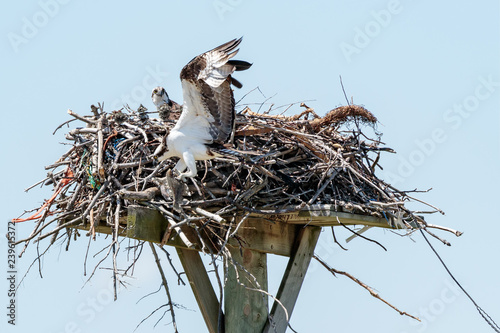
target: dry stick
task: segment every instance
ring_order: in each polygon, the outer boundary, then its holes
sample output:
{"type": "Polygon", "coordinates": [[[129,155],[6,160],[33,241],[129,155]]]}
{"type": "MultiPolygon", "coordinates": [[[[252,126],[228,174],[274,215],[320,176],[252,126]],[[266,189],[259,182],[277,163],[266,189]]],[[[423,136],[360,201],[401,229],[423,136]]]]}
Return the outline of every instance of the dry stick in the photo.
{"type": "Polygon", "coordinates": [[[95,228],[94,210],[95,209],[91,209],[90,211],[89,218],[90,225],[89,230],[87,233],[87,236],[91,236],[91,238],[95,240],[96,235],[95,228]]]}
{"type": "Polygon", "coordinates": [[[54,130],[52,134],[55,135],[55,134],[59,129],[65,125],[70,123],[71,122],[75,121],[77,119],[71,119],[61,124],[54,130]]]}
{"type": "Polygon", "coordinates": [[[372,205],[379,206],[383,208],[389,207],[390,208],[397,208],[400,206],[404,206],[404,202],[400,201],[398,202],[394,202],[384,203],[375,201],[371,201],[367,203],[370,205],[372,205]]]}
{"type": "Polygon", "coordinates": [[[162,285],[163,285],[167,295],[168,300],[168,304],[169,306],[172,319],[172,322],[174,329],[175,332],[178,333],[173,304],[169,290],[168,283],[166,278],[157,253],[155,248],[152,242],[148,242],[155,259],[156,264],[161,276],[162,280],[162,285]]]}
{"type": "Polygon", "coordinates": [[[230,238],[235,236],[240,227],[246,219],[250,216],[250,212],[246,212],[248,213],[240,220],[235,229],[230,235],[229,238],[230,236],[230,238]]]}
{"type": "Polygon", "coordinates": [[[444,244],[448,246],[452,246],[450,245],[452,244],[445,239],[443,239],[433,233],[428,230],[426,229],[428,228],[423,228],[428,234],[442,242],[444,244]]]}
{"type": "Polygon", "coordinates": [[[49,246],[48,246],[43,253],[33,260],[29,267],[27,269],[25,273],[21,279],[20,280],[16,288],[16,291],[23,282],[25,278],[28,274],[32,266],[37,262],[39,262],[40,257],[44,255],[48,250],[51,247],[49,246]]]}
{"type": "Polygon", "coordinates": [[[178,285],[180,281],[181,284],[182,282],[182,285],[186,285],[186,284],[181,277],[177,270],[173,264],[172,260],[168,251],[167,251],[161,246],[157,244],[157,245],[165,254],[167,258],[172,269],[177,276],[178,278],[178,285]]]}
{"type": "Polygon", "coordinates": [[[331,182],[336,175],[337,175],[338,171],[337,169],[336,169],[332,171],[332,173],[326,182],[321,186],[312,198],[308,201],[308,205],[310,205],[314,203],[314,202],[317,198],[326,188],[331,182]]]}
{"type": "Polygon", "coordinates": [[[190,179],[196,189],[199,196],[202,197],[203,195],[200,188],[199,187],[197,183],[194,179],[190,177],[189,179],[190,179]]]}
{"type": "Polygon", "coordinates": [[[372,174],[374,174],[375,170],[376,166],[377,167],[380,157],[380,151],[379,153],[378,151],[377,156],[371,167],[370,166],[372,174]]]}
{"type": "MultiPolygon", "coordinates": [[[[41,184],[50,179],[50,177],[47,177],[34,184],[23,190],[26,192],[27,192],[31,189],[41,184]]],[[[64,169],[57,172],[52,175],[54,177],[64,173],[68,170],[64,169]]]]}
{"type": "Polygon", "coordinates": [[[396,311],[401,315],[405,315],[419,321],[421,321],[419,318],[409,314],[406,312],[400,310],[382,298],[381,298],[379,294],[375,292],[375,291],[355,277],[350,274],[346,272],[337,270],[329,266],[329,265],[316,255],[313,255],[313,258],[317,260],[318,262],[335,276],[335,274],[338,274],[346,276],[364,288],[374,297],[380,300],[389,306],[396,311]]]}
{"type": "Polygon", "coordinates": [[[160,211],[162,214],[167,220],[171,226],[178,234],[181,239],[188,248],[195,248],[195,246],[187,237],[180,227],[182,222],[177,222],[172,218],[167,210],[161,206],[159,206],[152,204],[147,204],[149,203],[145,204],[150,207],[152,206],[156,209],[160,211]]]}
{"type": "Polygon", "coordinates": [[[69,109],[68,109],[67,113],[77,119],[89,124],[93,124],[92,125],[96,124],[96,121],[91,119],[86,118],[81,116],[69,109]]]}
{"type": "MultiPolygon", "coordinates": [[[[38,263],[38,270],[40,278],[43,278],[41,264],[41,259],[40,261],[41,255],[39,250],[40,244],[41,243],[37,243],[36,249],[37,251],[37,256],[36,260],[38,263]]],[[[47,246],[46,250],[50,247],[50,243],[49,246],[47,246]]],[[[46,252],[45,250],[44,253],[46,252]]]]}
{"type": "Polygon", "coordinates": [[[333,237],[335,243],[339,245],[339,247],[345,251],[349,250],[345,248],[337,241],[334,230],[334,226],[331,226],[331,229],[333,237]]]}
{"type": "MultiPolygon", "coordinates": [[[[71,242],[71,238],[73,234],[73,232],[70,228],[66,229],[66,233],[65,234],[67,237],[66,245],[65,250],[68,251],[71,242]]],[[[78,234],[79,233],[75,230],[74,232],[75,236],[75,238],[78,234]]],[[[53,238],[57,237],[58,233],[54,234],[52,238],[53,238]]],[[[62,235],[61,237],[63,237],[62,235]]]]}
{"type": "Polygon", "coordinates": [[[230,237],[230,233],[232,225],[234,219],[231,219],[230,223],[229,221],[229,226],[227,226],[226,231],[224,242],[220,247],[219,252],[218,250],[217,256],[219,256],[223,255],[223,249],[225,249],[230,237]]]}
{"type": "Polygon", "coordinates": [[[441,230],[450,232],[454,234],[458,237],[462,235],[463,233],[463,232],[446,227],[440,226],[439,225],[427,224],[426,227],[428,228],[432,228],[441,230]]]}
{"type": "Polygon", "coordinates": [[[71,199],[65,209],[68,211],[72,210],[75,203],[77,199],[79,194],[83,187],[83,182],[79,182],[75,189],[71,199]]]}
{"type": "Polygon", "coordinates": [[[195,212],[219,223],[225,223],[226,221],[224,218],[218,215],[207,211],[201,208],[197,207],[193,209],[195,212]]]}
{"type": "MultiPolygon", "coordinates": [[[[164,304],[158,307],[149,314],[148,316],[141,320],[134,330],[133,332],[135,332],[139,327],[144,322],[148,319],[159,310],[164,307],[168,305],[166,304],[164,304]]],[[[156,325],[159,321],[153,326],[156,327],[156,325]]],[[[159,291],[159,290],[155,292],[155,293],[159,291]]],[[[158,319],[161,320],[162,318],[158,319]]]]}
{"type": "MultiPolygon", "coordinates": [[[[92,272],[90,276],[87,280],[82,287],[83,290],[83,288],[91,279],[94,275],[97,269],[101,264],[105,260],[107,259],[113,247],[113,243],[108,246],[107,245],[108,250],[104,257],[97,263],[92,272]]],[[[95,257],[97,254],[93,256],[95,257]]],[[[100,250],[99,252],[101,252],[100,250]]]]}
{"type": "MultiPolygon", "coordinates": [[[[60,231],[60,230],[65,228],[76,224],[82,221],[82,216],[80,216],[70,221],[60,225],[51,231],[39,236],[35,241],[36,242],[38,242],[47,237],[51,235],[60,231]]],[[[47,224],[43,226],[42,227],[40,231],[47,226],[47,224]]],[[[39,231],[38,235],[40,233],[39,231]]]]}
{"type": "MultiPolygon", "coordinates": [[[[212,264],[214,268],[214,272],[219,289],[219,299],[218,320],[218,332],[223,332],[224,330],[225,325],[223,321],[223,305],[224,291],[223,286],[218,270],[218,266],[216,262],[216,257],[213,253],[211,249],[209,248],[211,256],[212,262],[212,264]]],[[[202,240],[202,239],[198,231],[198,229],[196,229],[198,233],[200,240],[202,240]]]]}
{"type": "Polygon", "coordinates": [[[155,168],[148,176],[143,179],[143,185],[142,190],[145,190],[145,188],[149,181],[158,173],[161,168],[163,168],[164,164],[163,163],[159,163],[155,168]]]}
{"type": "Polygon", "coordinates": [[[240,209],[247,210],[245,211],[264,215],[283,214],[298,211],[302,209],[307,205],[306,202],[302,202],[301,204],[289,207],[284,209],[266,210],[262,210],[249,207],[242,205],[235,201],[228,198],[228,202],[229,201],[234,205],[240,209]]]}
{"type": "Polygon", "coordinates": [[[97,135],[98,143],[97,147],[98,159],[97,170],[99,177],[103,176],[104,172],[103,165],[103,148],[104,142],[103,133],[102,126],[103,128],[104,115],[102,115],[99,119],[97,123],[97,128],[98,130],[97,135]]]}
{"type": "Polygon", "coordinates": [[[141,128],[137,126],[130,124],[126,122],[125,122],[121,124],[135,131],[137,131],[141,133],[146,143],[150,142],[149,141],[147,137],[147,135],[145,131],[141,128]]]}
{"type": "Polygon", "coordinates": [[[120,246],[118,240],[118,235],[120,215],[121,203],[121,201],[119,197],[117,199],[117,204],[115,212],[115,217],[113,235],[112,247],[113,249],[113,276],[114,298],[115,302],[117,299],[117,277],[118,273],[116,259],[117,254],[119,251],[120,246]]]}
{"type": "MultiPolygon", "coordinates": [[[[47,234],[43,235],[41,239],[40,237],[34,242],[38,242],[39,240],[44,238],[57,232],[61,229],[76,223],[80,221],[81,220],[81,216],[79,217],[74,219],[62,225],[61,225],[47,234]]],[[[54,221],[58,219],[55,219],[50,221],[50,222],[43,225],[41,227],[38,231],[34,232],[28,237],[24,239],[19,240],[13,243],[13,245],[17,245],[21,243],[29,241],[41,233],[42,230],[49,225],[54,221]]]]}
{"type": "Polygon", "coordinates": [[[339,74],[339,78],[343,93],[344,93],[344,96],[348,105],[350,105],[350,103],[347,96],[342,80],[342,78],[339,74]]]}
{"type": "Polygon", "coordinates": [[[231,229],[231,222],[228,228],[226,238],[222,246],[221,245],[221,249],[218,254],[219,255],[221,255],[224,248],[226,248],[226,246],[229,240],[229,238],[231,238],[235,236],[240,227],[250,215],[252,213],[248,212],[247,213],[243,218],[239,221],[234,231],[230,234],[229,233],[231,229]]]}
{"type": "Polygon", "coordinates": [[[109,184],[109,180],[108,178],[100,188],[96,194],[93,198],[89,205],[86,209],[82,215],[82,218],[85,223],[85,221],[87,216],[90,212],[90,211],[95,205],[97,201],[107,188],[109,184]]]}
{"type": "Polygon", "coordinates": [[[261,93],[264,98],[266,97],[264,95],[258,86],[254,88],[242,96],[235,104],[236,105],[237,105],[247,96],[254,91],[257,90],[261,93]]]}
{"type": "Polygon", "coordinates": [[[380,193],[381,193],[385,200],[391,201],[391,199],[384,191],[374,184],[369,180],[359,173],[351,166],[349,164],[345,166],[358,177],[365,181],[366,183],[375,189],[380,193]]]}
{"type": "MultiPolygon", "coordinates": [[[[127,259],[130,252],[131,247],[132,248],[134,249],[133,256],[133,260],[131,264],[123,271],[122,276],[126,276],[129,270],[132,270],[130,275],[133,276],[134,272],[135,266],[140,257],[142,253],[143,247],[144,242],[142,241],[134,240],[134,243],[138,243],[137,245],[131,246],[130,245],[126,248],[127,252],[127,259]],[[139,253],[137,254],[138,249],[139,249],[139,253]]],[[[129,245],[131,241],[130,237],[128,240],[129,245]]]]}
{"type": "Polygon", "coordinates": [[[321,138],[317,136],[318,135],[304,133],[287,129],[278,127],[275,127],[258,123],[256,123],[253,125],[264,128],[269,128],[279,132],[282,132],[299,136],[312,138],[321,139],[321,138]]]}
{"type": "MultiPolygon", "coordinates": [[[[30,240],[34,237],[40,232],[38,231],[37,231],[39,227],[42,223],[45,220],[42,218],[40,218],[36,224],[35,227],[29,237],[28,237],[24,247],[21,251],[18,257],[21,258],[23,254],[26,250],[28,246],[30,240]]],[[[13,244],[15,245],[21,242],[18,241],[19,242],[15,243],[13,244]]],[[[9,238],[9,243],[11,243],[10,239],[9,238]]],[[[44,211],[44,215],[46,214],[44,211]]]]}
{"type": "Polygon", "coordinates": [[[445,212],[438,208],[434,206],[433,205],[419,199],[413,197],[406,194],[406,195],[408,198],[416,201],[426,205],[434,209],[443,215],[445,215],[445,212]]]}
{"type": "MultiPolygon", "coordinates": [[[[92,239],[90,236],[89,238],[85,254],[83,266],[84,269],[83,274],[85,276],[87,276],[87,267],[86,267],[88,255],[89,252],[92,239]]],[[[70,238],[71,238],[71,236],[67,236],[70,238]]],[[[68,245],[69,247],[69,244],[68,245]]]]}
{"type": "Polygon", "coordinates": [[[112,168],[115,169],[126,169],[133,168],[150,163],[154,161],[154,158],[147,158],[144,160],[134,162],[124,163],[118,163],[113,165],[112,168]]]}
{"type": "Polygon", "coordinates": [[[356,235],[364,239],[375,243],[381,247],[386,251],[388,250],[383,246],[383,245],[376,241],[368,238],[347,227],[346,225],[341,222],[340,221],[338,217],[336,217],[338,223],[348,230],[355,234],[356,235]]]}

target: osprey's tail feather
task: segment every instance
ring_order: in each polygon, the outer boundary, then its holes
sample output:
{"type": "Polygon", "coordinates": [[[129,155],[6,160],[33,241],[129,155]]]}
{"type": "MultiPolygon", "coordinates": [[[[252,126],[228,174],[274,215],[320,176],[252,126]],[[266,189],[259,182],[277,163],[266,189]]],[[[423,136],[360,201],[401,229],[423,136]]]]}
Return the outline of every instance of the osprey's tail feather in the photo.
{"type": "Polygon", "coordinates": [[[241,71],[249,69],[252,65],[251,63],[245,61],[239,60],[230,60],[226,63],[232,65],[233,65],[235,69],[235,71],[241,71]]]}
{"type": "MultiPolygon", "coordinates": [[[[243,71],[248,69],[253,65],[250,63],[245,61],[237,60],[230,60],[226,63],[234,67],[235,72],[236,71],[243,71]]],[[[231,84],[237,88],[242,88],[242,84],[237,80],[231,76],[230,75],[231,84]]]]}

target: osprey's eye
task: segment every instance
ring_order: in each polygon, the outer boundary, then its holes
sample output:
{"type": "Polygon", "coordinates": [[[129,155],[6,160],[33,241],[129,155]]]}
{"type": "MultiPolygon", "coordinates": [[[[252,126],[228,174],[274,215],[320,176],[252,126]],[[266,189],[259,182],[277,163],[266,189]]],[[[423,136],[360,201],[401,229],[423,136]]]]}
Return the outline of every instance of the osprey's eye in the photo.
{"type": "Polygon", "coordinates": [[[158,92],[157,89],[154,89],[153,92],[155,94],[159,93],[158,92]]]}

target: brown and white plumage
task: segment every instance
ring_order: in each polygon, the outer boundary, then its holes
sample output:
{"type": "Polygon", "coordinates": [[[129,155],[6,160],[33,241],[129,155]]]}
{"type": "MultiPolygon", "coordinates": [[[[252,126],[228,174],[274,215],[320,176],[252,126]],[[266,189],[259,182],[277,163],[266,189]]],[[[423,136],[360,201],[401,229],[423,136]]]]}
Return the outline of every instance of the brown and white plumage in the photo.
{"type": "Polygon", "coordinates": [[[196,176],[197,172],[195,161],[212,159],[220,155],[210,149],[209,144],[224,144],[229,140],[233,131],[235,118],[235,102],[231,85],[241,88],[241,84],[231,76],[235,71],[246,70],[252,65],[246,61],[231,60],[238,52],[237,48],[242,38],[230,41],[200,55],[191,60],[182,70],[180,75],[183,92],[184,103],[182,113],[176,124],[167,137],[167,152],[158,159],[163,160],[175,156],[180,158],[175,168],[181,173],[181,178],[196,176]],[[183,173],[186,168],[190,169],[183,173]]]}

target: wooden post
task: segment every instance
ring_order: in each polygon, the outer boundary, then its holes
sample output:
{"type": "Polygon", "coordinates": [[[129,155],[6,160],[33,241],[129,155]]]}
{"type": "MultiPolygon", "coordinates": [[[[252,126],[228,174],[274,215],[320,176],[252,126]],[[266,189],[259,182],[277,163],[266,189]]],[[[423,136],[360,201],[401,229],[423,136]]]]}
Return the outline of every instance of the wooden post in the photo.
{"type": "MultiPolygon", "coordinates": [[[[299,233],[296,240],[294,249],[289,261],[277,294],[277,298],[287,310],[289,321],[290,319],[310,262],[321,231],[320,227],[307,226],[302,228],[299,233]]],[[[274,332],[281,333],[286,331],[288,324],[285,312],[282,307],[276,302],[274,302],[270,315],[273,321],[272,324],[267,322],[263,332],[268,333],[274,332]]]]}
{"type": "Polygon", "coordinates": [[[168,226],[168,223],[159,211],[150,208],[133,206],[129,206],[127,218],[127,237],[151,242],[160,243],[164,233],[168,226]]]}
{"type": "Polygon", "coordinates": [[[238,278],[233,264],[229,263],[224,292],[225,332],[230,333],[234,332],[241,333],[261,333],[268,318],[268,299],[266,295],[257,291],[246,289],[245,286],[254,289],[260,289],[267,292],[267,259],[266,254],[248,249],[242,249],[242,256],[239,248],[230,247],[231,257],[248,271],[246,272],[238,267],[238,278]],[[255,278],[260,287],[256,287],[255,278]],[[251,273],[253,277],[248,274],[247,272],[251,273]]]}
{"type": "MultiPolygon", "coordinates": [[[[223,327],[219,328],[219,310],[220,308],[218,300],[198,251],[181,248],[176,248],[178,255],[188,279],[194,295],[198,304],[208,329],[209,333],[220,333],[224,332],[223,327]]],[[[221,327],[223,323],[223,317],[221,317],[221,327]]]]}

